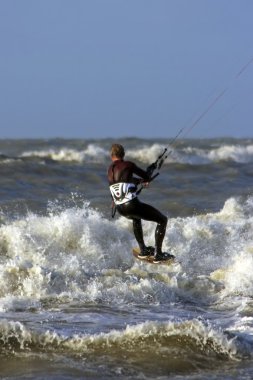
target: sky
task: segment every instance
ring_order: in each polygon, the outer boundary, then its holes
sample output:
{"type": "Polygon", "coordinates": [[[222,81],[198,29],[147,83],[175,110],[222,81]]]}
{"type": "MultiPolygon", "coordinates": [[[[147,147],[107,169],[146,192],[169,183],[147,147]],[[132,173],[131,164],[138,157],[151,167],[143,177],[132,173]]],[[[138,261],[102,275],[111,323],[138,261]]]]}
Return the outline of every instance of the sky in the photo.
{"type": "Polygon", "coordinates": [[[0,0],[0,138],[116,138],[120,137],[171,138],[183,129],[183,136],[190,138],[205,138],[226,136],[235,137],[253,137],[253,0],[248,0],[0,0]]]}

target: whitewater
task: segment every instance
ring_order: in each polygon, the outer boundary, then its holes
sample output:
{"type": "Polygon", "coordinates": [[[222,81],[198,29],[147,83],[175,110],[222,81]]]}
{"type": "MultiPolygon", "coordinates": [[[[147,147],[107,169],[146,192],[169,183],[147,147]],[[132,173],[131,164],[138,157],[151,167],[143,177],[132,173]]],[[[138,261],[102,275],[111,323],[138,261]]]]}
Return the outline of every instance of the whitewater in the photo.
{"type": "MultiPolygon", "coordinates": [[[[176,256],[178,262],[169,266],[148,264],[133,258],[131,251],[136,244],[130,221],[118,215],[111,217],[111,202],[106,175],[111,143],[118,142],[125,146],[126,158],[145,168],[153,162],[169,143],[169,139],[140,139],[134,138],[90,140],[0,140],[0,343],[0,367],[1,379],[192,379],[251,379],[253,375],[253,196],[253,139],[181,140],[173,147],[159,175],[149,187],[141,192],[140,199],[155,206],[169,217],[163,249],[176,256]]],[[[155,223],[143,222],[144,236],[147,245],[154,245],[155,223]]]]}

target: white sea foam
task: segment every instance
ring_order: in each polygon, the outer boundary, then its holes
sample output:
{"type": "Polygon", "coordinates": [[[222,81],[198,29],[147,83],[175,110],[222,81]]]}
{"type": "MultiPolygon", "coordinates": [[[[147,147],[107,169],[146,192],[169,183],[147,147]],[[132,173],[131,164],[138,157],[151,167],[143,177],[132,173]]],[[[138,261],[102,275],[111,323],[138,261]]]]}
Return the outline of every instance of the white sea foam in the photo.
{"type": "MultiPolygon", "coordinates": [[[[134,259],[131,253],[132,247],[136,245],[132,232],[131,221],[119,216],[114,220],[108,220],[85,201],[82,208],[73,207],[62,209],[51,205],[47,217],[29,213],[26,218],[10,221],[4,218],[0,228],[0,249],[1,253],[0,270],[0,308],[2,312],[32,309],[42,309],[45,302],[52,305],[77,299],[81,302],[101,302],[114,305],[137,304],[157,305],[180,301],[193,303],[200,307],[209,303],[215,308],[223,310],[233,310],[237,316],[234,323],[230,325],[225,324],[224,328],[237,336],[242,336],[241,343],[235,343],[220,331],[197,321],[157,324],[151,322],[147,325],[130,326],[124,331],[112,331],[106,334],[70,337],[62,337],[55,332],[46,332],[36,337],[21,325],[0,324],[0,333],[8,335],[10,329],[20,342],[20,347],[31,340],[42,341],[47,345],[58,345],[71,350],[95,347],[100,342],[113,344],[118,341],[127,345],[133,339],[145,339],[146,334],[155,334],[155,339],[176,334],[190,337],[198,344],[204,347],[211,340],[215,351],[231,355],[236,355],[243,352],[251,352],[252,342],[247,336],[253,329],[253,320],[245,319],[252,310],[251,300],[253,295],[253,198],[247,199],[231,198],[226,201],[220,212],[184,218],[169,219],[164,245],[164,249],[173,253],[180,263],[169,267],[149,264],[134,259]]],[[[154,244],[155,224],[148,222],[143,222],[145,240],[147,244],[154,244]]]]}
{"type": "Polygon", "coordinates": [[[241,163],[253,162],[253,145],[245,146],[238,145],[234,145],[228,146],[227,144],[209,152],[208,157],[213,161],[229,160],[241,163]]]}
{"type": "Polygon", "coordinates": [[[196,148],[191,146],[185,148],[171,147],[165,146],[158,144],[154,144],[150,146],[146,145],[134,150],[128,150],[127,154],[130,159],[138,160],[146,164],[149,164],[155,161],[161,153],[163,153],[165,148],[168,150],[164,153],[167,156],[165,164],[173,163],[177,163],[195,165],[199,165],[208,164],[213,162],[226,161],[231,161],[239,163],[244,163],[253,162],[253,145],[241,146],[243,145],[223,145],[217,148],[207,150],[207,149],[196,148]]]}
{"type": "MultiPolygon", "coordinates": [[[[85,203],[82,208],[68,208],[61,211],[51,206],[48,216],[28,214],[26,218],[2,224],[0,228],[0,248],[1,252],[0,273],[1,310],[15,309],[15,299],[17,308],[39,304],[42,298],[53,297],[57,299],[67,297],[71,299],[78,297],[86,301],[129,302],[166,303],[181,297],[195,300],[199,303],[208,301],[225,302],[226,297],[233,297],[236,291],[246,297],[253,296],[253,240],[252,236],[253,222],[252,197],[245,201],[232,198],[227,201],[220,212],[184,218],[175,218],[169,220],[166,236],[164,242],[164,249],[173,253],[181,263],[170,267],[150,265],[135,260],[131,254],[132,247],[136,245],[132,232],[132,222],[120,216],[111,221],[85,203]]],[[[143,225],[146,244],[154,244],[155,224],[145,221],[143,225]]]]}
{"type": "Polygon", "coordinates": [[[126,154],[128,159],[138,160],[146,164],[150,164],[155,161],[156,161],[157,157],[162,153],[165,148],[159,144],[154,144],[150,146],[146,145],[145,145],[133,150],[134,149],[131,149],[127,150],[126,154]]]}
{"type": "Polygon", "coordinates": [[[206,350],[210,355],[211,351],[217,354],[222,354],[232,358],[237,356],[238,352],[238,348],[234,339],[230,338],[221,331],[214,328],[209,324],[205,324],[201,321],[197,319],[192,320],[160,322],[147,322],[134,325],[129,325],[123,330],[118,330],[114,329],[107,333],[91,334],[84,334],[62,335],[54,331],[47,330],[43,331],[32,331],[19,322],[1,320],[0,325],[0,338],[2,343],[1,348],[26,350],[31,346],[35,346],[37,350],[58,351],[66,350],[80,354],[92,354],[101,352],[101,347],[104,354],[109,348],[111,353],[124,350],[125,354],[137,348],[148,353],[151,348],[153,357],[155,356],[156,348],[164,346],[164,350],[176,349],[177,344],[179,350],[181,346],[180,342],[184,339],[184,346],[189,345],[193,351],[203,354],[206,350]],[[152,347],[146,342],[152,342],[152,347]]]}
{"type": "Polygon", "coordinates": [[[182,150],[185,154],[183,158],[183,163],[196,164],[207,164],[212,162],[227,161],[231,161],[239,163],[244,163],[253,162],[253,145],[244,146],[240,145],[223,145],[215,149],[207,150],[196,148],[189,147],[182,150]]]}
{"type": "MultiPolygon", "coordinates": [[[[172,147],[159,144],[146,144],[135,148],[135,149],[126,149],[126,159],[133,160],[137,160],[145,164],[150,164],[155,161],[162,152],[167,149],[165,153],[166,157],[165,164],[173,163],[177,163],[195,165],[199,165],[208,164],[213,162],[226,161],[232,161],[240,163],[247,163],[253,161],[253,145],[225,145],[212,149],[203,149],[190,146],[184,148],[172,147]]],[[[20,157],[36,157],[58,161],[73,162],[93,162],[102,163],[105,159],[109,159],[109,152],[102,147],[96,144],[89,144],[85,149],[81,150],[71,149],[66,147],[35,151],[27,151],[22,153],[20,157]]]]}
{"type": "MultiPolygon", "coordinates": [[[[29,214],[27,218],[9,223],[0,227],[0,239],[1,259],[0,272],[1,294],[1,303],[7,308],[6,299],[14,296],[30,298],[36,300],[54,294],[58,296],[68,295],[73,298],[78,292],[83,293],[83,285],[88,290],[84,292],[87,299],[99,298],[100,290],[103,286],[103,281],[96,283],[96,278],[90,281],[88,279],[103,270],[126,266],[129,267],[133,259],[127,252],[127,247],[131,246],[132,235],[127,231],[122,231],[110,222],[102,217],[100,213],[89,208],[87,203],[82,209],[67,209],[62,212],[43,217],[37,215],[29,214]]],[[[11,305],[13,308],[13,298],[11,305]]]]}
{"type": "Polygon", "coordinates": [[[103,148],[93,144],[89,144],[86,149],[82,150],[71,149],[69,148],[63,147],[59,149],[53,149],[34,151],[30,151],[22,153],[21,157],[36,157],[55,160],[56,161],[82,162],[86,161],[93,162],[102,162],[108,156],[108,152],[103,148]]]}

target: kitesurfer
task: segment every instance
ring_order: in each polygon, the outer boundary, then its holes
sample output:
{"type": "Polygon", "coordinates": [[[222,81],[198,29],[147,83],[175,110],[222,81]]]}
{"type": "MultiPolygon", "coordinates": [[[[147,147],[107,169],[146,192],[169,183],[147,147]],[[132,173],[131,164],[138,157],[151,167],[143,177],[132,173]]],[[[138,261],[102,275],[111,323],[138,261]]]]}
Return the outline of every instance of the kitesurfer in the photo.
{"type": "Polygon", "coordinates": [[[133,232],[140,249],[139,259],[146,259],[149,255],[154,255],[153,263],[158,263],[162,261],[174,258],[174,256],[162,251],[162,245],[166,231],[167,221],[167,217],[151,205],[140,202],[137,196],[137,187],[140,183],[144,187],[148,186],[151,179],[149,174],[144,170],[140,168],[133,162],[124,160],[125,152],[124,147],[119,144],[113,144],[110,152],[112,163],[108,170],[108,178],[111,194],[117,210],[119,214],[133,221],[133,232]],[[155,234],[155,247],[147,247],[144,242],[142,224],[142,220],[152,221],[157,223],[155,234]],[[135,174],[139,177],[134,177],[135,174]]]}

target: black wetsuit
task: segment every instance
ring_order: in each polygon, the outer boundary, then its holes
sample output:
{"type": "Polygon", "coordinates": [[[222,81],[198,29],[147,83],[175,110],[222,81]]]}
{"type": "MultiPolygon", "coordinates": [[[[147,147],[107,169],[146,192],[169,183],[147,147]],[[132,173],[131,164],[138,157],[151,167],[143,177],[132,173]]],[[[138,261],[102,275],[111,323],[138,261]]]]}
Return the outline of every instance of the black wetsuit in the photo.
{"type": "MultiPolygon", "coordinates": [[[[135,237],[142,251],[146,248],[143,238],[143,233],[141,219],[156,222],[157,224],[155,235],[155,250],[156,254],[160,254],[162,249],[162,244],[165,234],[167,222],[167,217],[155,208],[153,206],[140,202],[137,197],[128,202],[115,206],[120,215],[133,220],[133,228],[135,237]]],[[[130,161],[118,160],[111,164],[108,170],[108,180],[110,185],[121,182],[138,184],[144,181],[148,182],[150,178],[146,171],[143,170],[130,161]],[[137,178],[132,175],[137,174],[140,178],[137,178]]]]}

